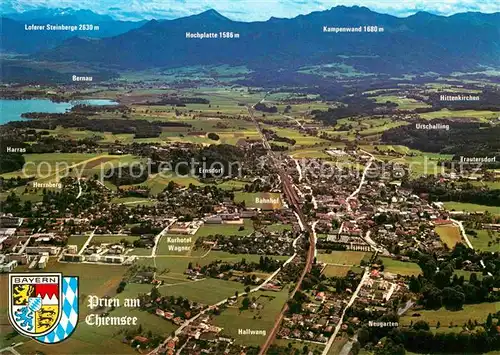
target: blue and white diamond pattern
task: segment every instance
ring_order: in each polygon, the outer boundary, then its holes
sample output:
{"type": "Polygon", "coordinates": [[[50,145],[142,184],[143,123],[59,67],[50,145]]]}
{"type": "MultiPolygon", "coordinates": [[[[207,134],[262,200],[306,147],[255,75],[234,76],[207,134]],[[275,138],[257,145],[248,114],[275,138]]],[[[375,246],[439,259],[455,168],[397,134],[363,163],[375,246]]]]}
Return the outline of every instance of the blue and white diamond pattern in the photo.
{"type": "Polygon", "coordinates": [[[36,312],[40,310],[42,306],[42,299],[39,297],[30,297],[28,300],[28,307],[31,312],[36,312]]]}
{"type": "Polygon", "coordinates": [[[63,295],[62,315],[59,323],[53,331],[43,336],[34,338],[40,342],[49,344],[53,343],[57,343],[62,341],[71,335],[76,327],[78,320],[78,277],[63,277],[63,287],[62,291],[63,295]]]}

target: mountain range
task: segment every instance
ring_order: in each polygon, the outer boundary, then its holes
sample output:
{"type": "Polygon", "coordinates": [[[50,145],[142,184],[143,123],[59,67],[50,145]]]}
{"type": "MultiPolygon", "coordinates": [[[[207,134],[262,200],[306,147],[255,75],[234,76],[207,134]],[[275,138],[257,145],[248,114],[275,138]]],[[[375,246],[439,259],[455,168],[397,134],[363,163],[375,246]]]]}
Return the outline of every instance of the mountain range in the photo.
{"type": "MultiPolygon", "coordinates": [[[[103,16],[102,23],[110,22],[117,33],[104,38],[73,36],[39,49],[32,58],[55,61],[74,61],[125,69],[166,68],[193,65],[245,65],[252,69],[297,69],[307,66],[321,65],[341,62],[361,71],[380,73],[414,73],[468,71],[486,67],[500,68],[500,13],[487,14],[472,12],[445,17],[422,12],[403,18],[374,12],[365,7],[352,7],[338,6],[329,10],[315,12],[289,19],[271,18],[267,21],[255,22],[232,21],[211,9],[200,14],[172,20],[152,20],[145,23],[122,23],[103,16]],[[384,31],[356,33],[333,33],[324,31],[324,27],[344,27],[377,26],[384,31]],[[185,38],[187,33],[211,33],[230,32],[237,33],[239,38],[215,39],[201,39],[185,38]],[[126,26],[136,27],[125,31],[126,26]]],[[[12,29],[12,22],[20,23],[20,18],[13,17],[3,21],[2,36],[11,47],[19,46],[29,39],[12,29]]]]}
{"type": "Polygon", "coordinates": [[[90,38],[101,38],[114,36],[126,32],[144,25],[148,21],[118,21],[107,15],[101,15],[88,10],[74,10],[70,8],[59,8],[55,9],[40,9],[18,13],[4,14],[0,20],[0,32],[2,36],[2,52],[6,51],[20,53],[34,53],[43,50],[49,49],[61,44],[66,39],[80,35],[90,38]],[[68,31],[25,31],[25,25],[48,25],[46,24],[59,25],[81,25],[90,24],[99,26],[99,30],[86,31],[82,32],[78,31],[74,32],[68,31]]]}

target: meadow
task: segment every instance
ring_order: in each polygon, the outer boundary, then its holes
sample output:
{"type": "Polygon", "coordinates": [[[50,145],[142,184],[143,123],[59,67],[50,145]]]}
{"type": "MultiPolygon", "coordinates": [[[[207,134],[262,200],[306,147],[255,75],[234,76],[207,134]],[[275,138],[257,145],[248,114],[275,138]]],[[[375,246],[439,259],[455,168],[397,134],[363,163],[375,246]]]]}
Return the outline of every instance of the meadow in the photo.
{"type": "Polygon", "coordinates": [[[350,266],[331,265],[327,265],[324,269],[322,273],[324,275],[327,277],[343,277],[347,275],[348,271],[349,271],[353,268],[350,266]]]}
{"type": "Polygon", "coordinates": [[[369,260],[371,257],[371,253],[366,252],[352,251],[333,251],[327,254],[325,253],[318,253],[317,257],[317,261],[330,264],[351,266],[360,265],[361,260],[369,260]]]}
{"type": "Polygon", "coordinates": [[[483,212],[487,211],[495,215],[500,215],[500,207],[498,206],[489,206],[469,203],[455,202],[444,202],[444,205],[447,210],[455,211],[474,212],[483,212]]]}
{"type": "Polygon", "coordinates": [[[253,224],[252,220],[248,219],[244,219],[242,225],[238,224],[203,224],[194,236],[199,237],[219,234],[227,236],[233,235],[244,236],[248,235],[254,231],[253,224]],[[241,225],[245,229],[240,230],[241,225]]]}
{"type": "Polygon", "coordinates": [[[384,265],[384,272],[388,272],[405,276],[412,276],[412,275],[416,276],[422,273],[422,272],[418,264],[411,262],[404,262],[396,260],[386,257],[382,257],[381,259],[384,265]]]}
{"type": "Polygon", "coordinates": [[[282,207],[283,201],[280,193],[266,193],[262,192],[256,193],[236,192],[234,198],[234,202],[240,202],[244,201],[247,208],[275,209],[279,209],[282,207]],[[277,203],[262,203],[259,199],[265,199],[273,201],[277,201],[277,203]]]}
{"type": "Polygon", "coordinates": [[[250,309],[240,310],[241,304],[243,297],[238,297],[238,303],[223,310],[221,314],[214,317],[213,321],[215,325],[223,328],[222,334],[234,338],[237,344],[260,345],[266,340],[266,336],[260,335],[248,335],[238,334],[238,329],[265,330],[267,335],[273,326],[276,318],[288,298],[288,291],[285,289],[278,292],[267,292],[259,291],[249,294],[250,299],[256,298],[256,302],[262,305],[262,309],[258,310],[250,309]]]}
{"type": "Polygon", "coordinates": [[[476,319],[480,323],[485,323],[488,313],[495,313],[500,311],[500,302],[495,302],[493,303],[485,303],[464,305],[462,310],[456,311],[450,311],[443,308],[436,310],[419,310],[420,317],[413,317],[409,315],[400,318],[400,324],[408,326],[412,320],[414,322],[422,320],[427,322],[432,327],[436,327],[438,321],[442,327],[448,327],[452,321],[454,325],[461,328],[463,324],[468,322],[469,318],[473,323],[476,319]]]}
{"type": "Polygon", "coordinates": [[[414,99],[392,95],[381,95],[375,97],[376,103],[384,103],[388,101],[392,102],[397,104],[399,109],[406,110],[413,110],[416,108],[422,108],[431,107],[431,106],[423,102],[418,101],[414,99]]]}
{"type": "Polygon", "coordinates": [[[451,111],[447,109],[443,109],[439,111],[430,112],[419,114],[421,118],[428,120],[436,119],[457,117],[460,118],[474,119],[479,121],[486,122],[497,119],[498,117],[498,112],[483,110],[485,111],[467,110],[451,111]]]}
{"type": "Polygon", "coordinates": [[[470,241],[474,248],[483,251],[488,251],[495,252],[500,250],[500,233],[498,232],[491,231],[491,238],[487,230],[475,230],[478,236],[474,236],[469,234],[468,237],[470,241]],[[487,244],[492,243],[489,245],[487,244]]]}
{"type": "Polygon", "coordinates": [[[448,248],[452,249],[457,243],[462,242],[462,237],[460,231],[458,227],[454,225],[444,225],[442,226],[436,226],[435,230],[444,244],[445,244],[449,247],[448,248]]]}

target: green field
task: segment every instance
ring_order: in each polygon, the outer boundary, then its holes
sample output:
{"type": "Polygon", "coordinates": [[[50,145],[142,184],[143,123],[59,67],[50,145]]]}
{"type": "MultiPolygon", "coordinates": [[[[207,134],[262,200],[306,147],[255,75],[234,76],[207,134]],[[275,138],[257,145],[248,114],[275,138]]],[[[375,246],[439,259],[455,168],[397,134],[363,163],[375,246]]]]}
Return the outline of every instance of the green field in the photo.
{"type": "Polygon", "coordinates": [[[240,311],[241,303],[243,296],[239,298],[238,304],[230,306],[219,315],[214,318],[214,324],[223,328],[222,334],[235,338],[237,344],[260,345],[266,340],[266,336],[260,335],[248,335],[238,334],[239,329],[265,330],[267,335],[274,325],[275,319],[288,298],[288,291],[285,289],[279,292],[262,292],[260,291],[250,294],[249,299],[255,297],[257,302],[261,304],[263,308],[260,310],[255,310],[249,309],[240,311]]]}
{"type": "Polygon", "coordinates": [[[460,230],[457,226],[453,225],[445,225],[441,226],[436,226],[435,229],[436,232],[439,236],[443,243],[447,245],[450,249],[454,247],[457,243],[462,242],[462,237],[460,231],[460,230]]]}
{"type": "Polygon", "coordinates": [[[327,277],[341,277],[345,276],[352,267],[350,266],[331,265],[327,265],[324,270],[322,274],[326,276],[327,277]]]}
{"type": "Polygon", "coordinates": [[[227,235],[232,235],[245,236],[253,232],[253,224],[252,220],[248,219],[243,219],[243,225],[235,224],[203,224],[197,232],[196,237],[206,236],[219,234],[229,236],[227,235]],[[239,230],[242,225],[244,228],[243,230],[239,230]]]}
{"type": "Polygon", "coordinates": [[[282,206],[282,199],[281,194],[277,193],[267,193],[261,192],[257,193],[235,192],[234,202],[240,202],[244,201],[246,207],[250,208],[273,209],[280,209],[282,206]],[[267,203],[264,201],[276,201],[276,203],[267,203]]]}
{"type": "Polygon", "coordinates": [[[309,158],[326,159],[330,158],[330,156],[324,152],[324,147],[320,147],[316,148],[299,149],[291,151],[290,150],[290,154],[294,159],[309,158]]]}
{"type": "MultiPolygon", "coordinates": [[[[464,276],[465,281],[466,280],[469,280],[473,272],[469,271],[461,270],[454,270],[454,274],[455,274],[459,277],[464,276]]],[[[475,272],[477,279],[481,280],[483,277],[482,273],[480,272],[475,272]]]]}
{"type": "Polygon", "coordinates": [[[170,286],[162,286],[158,289],[162,295],[178,297],[179,296],[185,297],[192,301],[209,305],[214,304],[224,299],[234,295],[235,291],[243,292],[245,287],[243,283],[210,278],[208,278],[201,281],[193,281],[187,280],[184,283],[180,282],[170,286]]]}
{"type": "Polygon", "coordinates": [[[67,245],[77,245],[79,251],[89,237],[89,235],[73,235],[68,238],[67,245]]]}
{"type": "Polygon", "coordinates": [[[418,264],[411,262],[404,262],[396,260],[386,257],[382,257],[383,262],[384,266],[384,272],[389,272],[395,274],[403,275],[405,276],[418,275],[422,273],[420,268],[418,264]]]}
{"type": "MultiPolygon", "coordinates": [[[[450,311],[443,308],[436,311],[434,310],[419,310],[420,317],[404,316],[400,318],[400,324],[408,326],[413,319],[414,324],[416,321],[423,320],[427,322],[431,327],[435,327],[439,320],[441,327],[448,327],[451,321],[456,326],[460,327],[470,319],[474,322],[475,319],[480,323],[485,322],[488,314],[500,311],[500,302],[495,303],[487,303],[464,305],[462,310],[458,311],[450,311]]],[[[410,310],[409,314],[414,314],[410,310]]]]}
{"type": "Polygon", "coordinates": [[[20,171],[6,174],[1,175],[7,177],[20,175],[21,177],[23,173],[27,176],[48,176],[63,168],[81,163],[97,157],[100,155],[98,154],[68,153],[45,153],[41,154],[24,154],[25,160],[25,166],[24,171],[20,171]]]}
{"type": "Polygon", "coordinates": [[[116,204],[121,204],[133,206],[152,206],[156,205],[157,201],[155,200],[151,200],[144,197],[124,197],[120,198],[116,197],[116,198],[111,199],[111,203],[116,204]]]}
{"type": "Polygon", "coordinates": [[[404,165],[408,168],[412,176],[429,175],[437,175],[446,172],[445,166],[438,166],[439,160],[447,160],[451,159],[452,155],[434,154],[429,154],[425,153],[425,154],[415,156],[395,157],[380,155],[375,154],[376,158],[386,162],[397,163],[404,165]]]}
{"type": "MultiPolygon", "coordinates": [[[[284,128],[267,125],[262,125],[264,128],[272,130],[276,132],[279,136],[288,138],[296,140],[294,147],[302,146],[310,146],[321,143],[329,143],[329,142],[318,137],[305,134],[293,129],[288,128],[284,128]]],[[[273,142],[276,144],[279,142],[273,142]]]]}
{"type": "Polygon", "coordinates": [[[475,230],[478,236],[468,235],[470,241],[474,248],[483,251],[488,251],[495,252],[500,250],[500,232],[490,231],[491,237],[488,233],[488,230],[475,230]]]}
{"type": "Polygon", "coordinates": [[[423,113],[419,114],[421,118],[429,120],[443,118],[458,117],[471,118],[476,119],[482,121],[488,121],[493,120],[498,118],[498,112],[488,111],[463,110],[455,111],[451,111],[447,109],[441,109],[443,110],[433,112],[423,113]]]}
{"type": "Polygon", "coordinates": [[[446,209],[450,210],[470,212],[483,212],[487,211],[491,213],[496,215],[500,215],[500,207],[496,206],[489,206],[469,203],[453,202],[444,202],[444,205],[446,209]]]}
{"type": "Polygon", "coordinates": [[[365,259],[366,260],[371,257],[371,253],[354,251],[333,251],[329,254],[323,253],[318,253],[317,258],[318,261],[330,264],[337,264],[349,266],[360,265],[361,260],[365,259]]]}
{"type": "Polygon", "coordinates": [[[328,355],[335,355],[340,354],[341,351],[345,344],[347,343],[348,339],[345,335],[342,337],[337,337],[333,343],[328,353],[328,355]]]}
{"type": "Polygon", "coordinates": [[[388,101],[392,102],[397,104],[399,109],[406,110],[412,110],[416,108],[422,108],[431,107],[431,106],[423,102],[418,101],[414,99],[404,97],[400,97],[393,95],[381,95],[376,97],[375,98],[376,102],[379,103],[384,103],[388,101]]]}

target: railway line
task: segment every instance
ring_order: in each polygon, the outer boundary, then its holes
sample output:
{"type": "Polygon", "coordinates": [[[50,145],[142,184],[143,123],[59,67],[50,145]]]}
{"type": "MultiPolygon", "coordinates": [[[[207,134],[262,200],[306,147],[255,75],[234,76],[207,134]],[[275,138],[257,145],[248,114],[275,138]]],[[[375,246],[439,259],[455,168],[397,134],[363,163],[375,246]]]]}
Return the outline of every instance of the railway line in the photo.
{"type": "MultiPolygon", "coordinates": [[[[287,201],[296,213],[304,229],[305,234],[309,239],[309,246],[306,257],[305,265],[298,279],[294,288],[290,294],[289,298],[292,299],[300,288],[305,277],[311,270],[314,260],[314,251],[315,247],[314,234],[311,227],[308,223],[302,211],[299,198],[295,190],[292,182],[289,176],[283,168],[279,158],[271,149],[271,147],[265,135],[262,131],[260,124],[254,117],[254,107],[248,107],[248,111],[262,138],[263,144],[267,150],[280,177],[282,184],[283,192],[287,201]]],[[[269,333],[265,342],[260,349],[259,355],[265,355],[274,340],[284,317],[288,309],[288,303],[285,304],[278,315],[272,329],[269,333]]]]}

